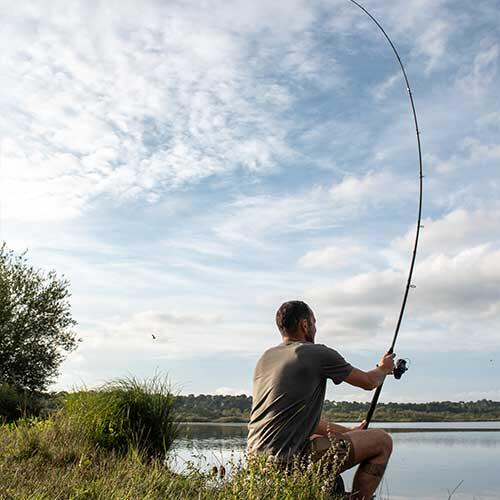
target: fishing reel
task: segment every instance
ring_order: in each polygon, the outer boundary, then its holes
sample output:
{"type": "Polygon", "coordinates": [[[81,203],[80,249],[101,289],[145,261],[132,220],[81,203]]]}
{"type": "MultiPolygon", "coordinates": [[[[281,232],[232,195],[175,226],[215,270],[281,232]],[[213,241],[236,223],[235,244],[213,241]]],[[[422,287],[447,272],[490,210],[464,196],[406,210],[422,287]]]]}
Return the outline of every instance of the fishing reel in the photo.
{"type": "Polygon", "coordinates": [[[394,378],[399,380],[402,376],[408,369],[407,364],[407,360],[403,359],[399,359],[396,361],[396,365],[393,371],[394,378]]]}

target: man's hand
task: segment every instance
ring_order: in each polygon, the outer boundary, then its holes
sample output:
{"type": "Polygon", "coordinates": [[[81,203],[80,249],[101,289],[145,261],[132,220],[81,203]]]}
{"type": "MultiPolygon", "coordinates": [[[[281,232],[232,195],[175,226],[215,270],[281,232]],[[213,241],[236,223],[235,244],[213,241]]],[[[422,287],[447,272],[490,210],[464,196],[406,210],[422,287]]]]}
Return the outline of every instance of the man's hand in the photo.
{"type": "Polygon", "coordinates": [[[382,357],[377,365],[386,375],[391,374],[395,368],[394,359],[396,355],[397,354],[393,353],[386,352],[382,357]]]}
{"type": "Polygon", "coordinates": [[[360,424],[354,427],[350,428],[351,431],[360,430],[361,430],[365,429],[367,425],[367,421],[365,420],[363,420],[360,424]]]}
{"type": "Polygon", "coordinates": [[[356,368],[353,368],[350,374],[344,379],[348,384],[368,390],[372,390],[381,385],[388,374],[392,373],[395,367],[394,361],[395,353],[385,353],[380,360],[376,368],[365,372],[356,368]]]}

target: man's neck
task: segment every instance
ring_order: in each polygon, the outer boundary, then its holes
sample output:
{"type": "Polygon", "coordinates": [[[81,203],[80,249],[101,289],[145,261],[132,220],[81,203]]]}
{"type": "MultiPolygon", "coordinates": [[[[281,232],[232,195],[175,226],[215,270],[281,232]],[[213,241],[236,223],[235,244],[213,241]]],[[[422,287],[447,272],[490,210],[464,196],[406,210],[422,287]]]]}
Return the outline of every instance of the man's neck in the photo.
{"type": "Polygon", "coordinates": [[[312,342],[303,336],[283,336],[282,338],[283,342],[312,342]]]}

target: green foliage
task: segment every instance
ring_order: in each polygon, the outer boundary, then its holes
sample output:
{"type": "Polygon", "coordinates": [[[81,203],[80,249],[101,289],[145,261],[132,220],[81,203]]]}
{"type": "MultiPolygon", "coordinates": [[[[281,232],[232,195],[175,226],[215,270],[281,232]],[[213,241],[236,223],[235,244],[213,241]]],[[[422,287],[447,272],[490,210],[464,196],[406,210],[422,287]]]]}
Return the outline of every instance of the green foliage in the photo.
{"type": "Polygon", "coordinates": [[[64,358],[63,351],[70,352],[76,348],[77,342],[72,329],[76,323],[71,316],[69,300],[69,281],[58,278],[54,270],[47,273],[29,266],[25,254],[17,255],[7,249],[5,243],[0,246],[0,382],[31,390],[44,390],[56,375],[58,367],[64,358]]]}
{"type": "MultiPolygon", "coordinates": [[[[462,402],[394,403],[380,403],[377,408],[374,421],[394,422],[471,421],[500,421],[500,402],[483,399],[478,401],[462,402]]],[[[174,403],[174,411],[179,422],[248,422],[253,398],[248,396],[200,395],[190,395],[186,396],[176,395],[174,403]]],[[[15,390],[11,387],[0,385],[0,418],[8,421],[7,414],[12,415],[16,418],[29,415],[45,417],[64,406],[64,402],[68,397],[68,392],[50,393],[34,393],[27,395],[15,390]],[[17,396],[17,404],[13,399],[14,391],[17,396]]],[[[370,403],[354,402],[337,402],[325,400],[323,410],[323,416],[326,420],[341,422],[353,422],[362,420],[366,415],[370,403]]]]}
{"type": "Polygon", "coordinates": [[[330,494],[336,475],[335,462],[332,469],[325,467],[323,463],[295,462],[287,473],[279,464],[263,456],[248,462],[225,463],[227,474],[223,477],[190,462],[182,474],[173,472],[164,459],[153,459],[141,453],[123,454],[97,447],[88,446],[86,439],[74,432],[74,428],[59,413],[45,421],[29,420],[7,425],[0,426],[0,462],[1,498],[24,499],[104,499],[108,500],[137,499],[162,500],[166,498],[185,500],[196,498],[210,500],[318,500],[335,499],[330,494]]]}
{"type": "Polygon", "coordinates": [[[191,394],[187,396],[178,396],[176,399],[176,408],[182,421],[205,422],[248,422],[252,403],[252,397],[244,395],[233,396],[221,395],[207,395],[203,394],[196,396],[191,394]]]}
{"type": "Polygon", "coordinates": [[[7,384],[0,384],[0,420],[11,421],[20,418],[22,414],[21,409],[19,393],[14,387],[7,384]]]}
{"type": "MultiPolygon", "coordinates": [[[[374,421],[392,422],[473,421],[493,421],[500,420],[500,402],[483,399],[473,402],[453,402],[449,401],[420,403],[395,403],[391,402],[379,404],[374,415],[374,421]]],[[[335,402],[325,401],[324,410],[324,415],[326,419],[341,421],[356,421],[365,418],[370,403],[350,402],[335,402]]]]}
{"type": "Polygon", "coordinates": [[[15,437],[10,443],[10,447],[6,447],[6,455],[9,459],[21,461],[39,456],[46,460],[51,456],[45,439],[45,432],[49,425],[47,421],[39,420],[35,418],[28,418],[24,419],[20,419],[14,423],[4,425],[2,429],[10,429],[15,437]]]}
{"type": "MultiPolygon", "coordinates": [[[[395,422],[426,421],[459,421],[500,420],[500,402],[485,400],[480,400],[475,402],[452,402],[448,401],[423,403],[379,403],[375,415],[374,421],[395,422]]],[[[252,397],[244,395],[233,396],[213,395],[192,395],[176,397],[176,407],[180,420],[186,422],[248,422],[252,403],[252,397]]],[[[325,400],[323,410],[323,416],[326,420],[341,422],[355,422],[364,419],[369,408],[369,402],[338,402],[325,400]]]]}
{"type": "Polygon", "coordinates": [[[308,459],[295,460],[285,472],[283,466],[268,457],[263,456],[250,459],[246,465],[240,464],[234,469],[231,481],[222,484],[222,498],[246,498],[276,500],[311,500],[316,499],[320,500],[327,499],[344,498],[334,494],[335,483],[341,464],[333,459],[334,450],[333,448],[319,461],[314,463],[308,459]]]}
{"type": "Polygon", "coordinates": [[[151,379],[141,382],[133,378],[120,379],[110,383],[96,391],[80,391],[67,395],[61,415],[67,417],[80,433],[92,443],[102,448],[124,453],[136,448],[150,458],[164,456],[172,445],[178,431],[178,426],[174,420],[174,396],[171,392],[168,383],[156,375],[151,379]]]}
{"type": "Polygon", "coordinates": [[[0,421],[9,422],[21,418],[33,416],[45,417],[52,411],[56,410],[56,401],[52,396],[36,391],[30,391],[14,386],[7,384],[0,384],[0,421]]]}

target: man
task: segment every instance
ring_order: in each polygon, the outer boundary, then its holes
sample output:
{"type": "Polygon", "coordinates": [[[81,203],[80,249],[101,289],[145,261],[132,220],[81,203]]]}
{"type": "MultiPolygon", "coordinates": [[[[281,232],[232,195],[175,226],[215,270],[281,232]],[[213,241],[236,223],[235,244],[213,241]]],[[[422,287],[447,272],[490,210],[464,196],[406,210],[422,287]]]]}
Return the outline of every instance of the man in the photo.
{"type": "Polygon", "coordinates": [[[392,451],[392,438],[382,429],[363,430],[365,422],[354,428],[350,428],[320,420],[326,389],[326,382],[329,377],[336,385],[343,382],[367,390],[372,390],[379,386],[394,369],[394,354],[386,354],[381,358],[376,368],[365,372],[352,366],[336,351],[322,344],[315,344],[316,320],[313,311],[303,301],[290,301],[281,305],[276,314],[276,322],[282,336],[282,343],[267,350],[258,361],[254,372],[253,385],[253,401],[250,419],[247,450],[249,454],[268,453],[284,463],[288,463],[293,456],[311,454],[313,460],[319,459],[332,445],[337,450],[346,450],[340,472],[359,464],[353,482],[353,500],[369,500],[379,484],[392,451]]]}

